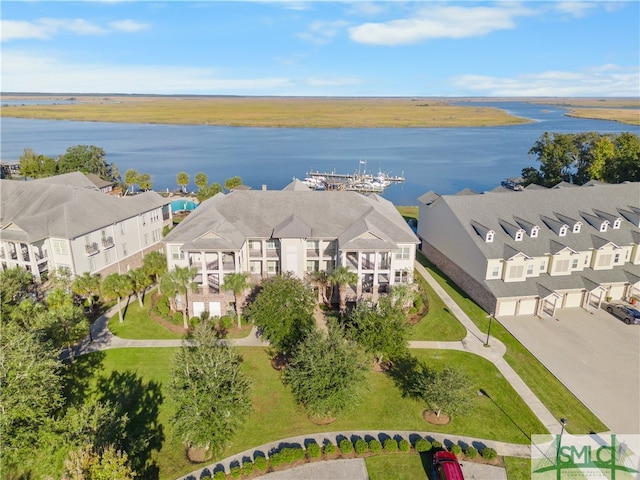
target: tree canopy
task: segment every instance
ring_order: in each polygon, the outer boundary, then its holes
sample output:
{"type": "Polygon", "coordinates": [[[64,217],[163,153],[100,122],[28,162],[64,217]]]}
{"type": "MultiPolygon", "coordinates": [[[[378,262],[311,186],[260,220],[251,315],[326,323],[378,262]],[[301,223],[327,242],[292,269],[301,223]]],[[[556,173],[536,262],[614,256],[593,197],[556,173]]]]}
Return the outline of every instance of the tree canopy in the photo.
{"type": "Polygon", "coordinates": [[[170,394],[175,403],[176,411],[173,419],[175,432],[186,443],[193,446],[212,450],[214,454],[220,453],[228,444],[234,433],[243,423],[252,408],[250,393],[251,384],[242,371],[242,358],[236,349],[218,339],[216,330],[210,322],[202,322],[195,327],[190,337],[190,342],[184,344],[178,352],[174,361],[170,394]]]}
{"type": "Polygon", "coordinates": [[[258,328],[259,334],[268,340],[277,353],[282,354],[290,353],[295,347],[314,327],[313,312],[316,304],[314,292],[299,279],[295,278],[292,274],[288,273],[271,277],[264,281],[254,300],[246,307],[245,312],[258,328]]]}
{"type": "Polygon", "coordinates": [[[620,183],[626,181],[640,181],[640,136],[628,132],[603,134],[595,132],[571,133],[567,134],[545,132],[529,151],[529,155],[535,155],[540,165],[539,169],[527,167],[521,171],[526,185],[533,183],[548,187],[564,182],[581,185],[591,180],[597,180],[609,183],[620,183]]]}

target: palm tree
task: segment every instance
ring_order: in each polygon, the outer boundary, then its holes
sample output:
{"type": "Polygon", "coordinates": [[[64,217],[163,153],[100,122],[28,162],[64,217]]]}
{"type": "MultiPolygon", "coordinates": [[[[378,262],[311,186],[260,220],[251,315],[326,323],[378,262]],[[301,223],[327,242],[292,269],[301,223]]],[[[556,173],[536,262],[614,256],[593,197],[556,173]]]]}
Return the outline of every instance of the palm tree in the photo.
{"type": "Polygon", "coordinates": [[[144,270],[144,268],[139,268],[130,271],[129,274],[132,284],[133,291],[137,294],[138,301],[141,308],[143,307],[143,300],[146,289],[151,285],[152,281],[147,271],[144,270]]]}
{"type": "Polygon", "coordinates": [[[312,284],[318,288],[318,303],[327,303],[326,294],[326,287],[330,284],[329,280],[329,276],[326,271],[320,270],[309,272],[309,278],[312,284]]]}
{"type": "Polygon", "coordinates": [[[194,182],[196,186],[200,189],[201,189],[205,188],[208,184],[208,176],[203,172],[197,172],[194,178],[194,182]]]}
{"type": "Polygon", "coordinates": [[[243,292],[251,285],[248,281],[248,273],[231,273],[224,276],[224,279],[222,289],[226,291],[232,291],[234,295],[234,304],[237,317],[237,322],[238,328],[241,328],[241,317],[243,297],[243,292]]]}
{"type": "Polygon", "coordinates": [[[127,191],[130,186],[133,193],[133,186],[137,183],[139,174],[136,169],[129,169],[125,172],[124,181],[127,191]]]}
{"type": "Polygon", "coordinates": [[[162,278],[161,282],[167,294],[174,297],[181,295],[183,301],[182,302],[183,326],[186,331],[189,328],[188,321],[188,294],[189,290],[194,291],[197,289],[197,285],[192,281],[197,272],[196,267],[175,267],[174,269],[165,273],[162,278]]]}
{"type": "Polygon", "coordinates": [[[92,275],[86,271],[83,275],[75,277],[70,288],[74,294],[78,295],[86,300],[89,307],[93,313],[93,310],[95,298],[100,292],[100,277],[96,275],[92,275]]]}
{"type": "Polygon", "coordinates": [[[338,286],[339,290],[340,314],[343,315],[346,313],[346,290],[348,285],[355,284],[358,282],[358,277],[357,273],[350,270],[345,266],[340,266],[335,268],[329,277],[331,283],[338,286]]]}
{"type": "Polygon", "coordinates": [[[121,305],[120,305],[122,297],[129,297],[133,292],[133,287],[132,282],[129,276],[116,273],[114,273],[107,276],[102,283],[101,287],[103,296],[107,301],[112,300],[117,300],[120,324],[124,321],[121,305]]]}
{"type": "Polygon", "coordinates": [[[189,183],[189,175],[185,172],[179,172],[176,177],[177,184],[181,187],[181,191],[186,193],[186,187],[189,183]]]}
{"type": "Polygon", "coordinates": [[[167,269],[167,264],[166,257],[159,251],[153,251],[144,256],[143,261],[143,268],[148,275],[153,278],[154,282],[158,283],[159,293],[161,293],[160,290],[159,278],[167,269]]]}

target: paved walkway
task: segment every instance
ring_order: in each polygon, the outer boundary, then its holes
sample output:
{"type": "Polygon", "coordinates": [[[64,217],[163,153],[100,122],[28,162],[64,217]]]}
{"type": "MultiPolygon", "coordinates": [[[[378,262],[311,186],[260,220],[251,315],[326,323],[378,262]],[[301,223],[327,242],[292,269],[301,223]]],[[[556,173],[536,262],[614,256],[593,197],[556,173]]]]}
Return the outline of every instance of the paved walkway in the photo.
{"type": "MultiPolygon", "coordinates": [[[[423,266],[416,262],[416,269],[442,299],[447,307],[467,330],[467,335],[461,341],[453,342],[423,341],[409,341],[409,348],[428,348],[460,350],[479,355],[494,363],[504,378],[508,381],[550,433],[559,434],[562,428],[558,420],[549,411],[512,368],[503,358],[507,348],[500,341],[492,337],[489,338],[489,346],[484,345],[487,338],[423,266]]],[[[327,438],[336,444],[336,437],[345,435],[377,438],[381,435],[408,437],[415,435],[467,445],[487,446],[495,448],[499,455],[522,457],[529,457],[529,445],[511,444],[461,436],[436,434],[429,432],[390,432],[365,431],[361,432],[324,433],[288,438],[269,443],[235,455],[196,471],[182,478],[198,478],[207,470],[212,473],[218,465],[222,465],[228,473],[230,463],[252,458],[257,451],[267,454],[284,443],[304,445],[304,441],[314,440],[320,444],[327,438]]],[[[117,313],[117,308],[113,307],[94,322],[91,327],[91,340],[87,338],[74,348],[74,355],[81,355],[97,351],[116,348],[141,348],[178,347],[182,345],[182,340],[131,340],[117,337],[110,332],[107,325],[110,318],[117,313]]],[[[257,337],[255,327],[247,337],[227,341],[234,346],[268,346],[268,344],[257,337]]]]}

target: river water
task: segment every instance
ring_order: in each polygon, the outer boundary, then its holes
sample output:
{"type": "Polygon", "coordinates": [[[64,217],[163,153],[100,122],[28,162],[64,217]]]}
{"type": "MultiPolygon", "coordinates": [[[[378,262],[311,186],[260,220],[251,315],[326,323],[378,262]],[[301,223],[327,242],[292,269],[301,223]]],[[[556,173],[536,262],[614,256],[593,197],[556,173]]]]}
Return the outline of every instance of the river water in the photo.
{"type": "MultiPolygon", "coordinates": [[[[443,194],[451,194],[466,188],[480,192],[493,189],[506,177],[519,176],[523,167],[540,165],[526,153],[545,131],[567,133],[588,131],[640,133],[640,128],[614,122],[578,119],[565,116],[566,110],[555,106],[534,105],[521,102],[466,103],[464,104],[499,107],[514,115],[531,119],[534,123],[501,127],[443,128],[321,129],[226,127],[32,120],[4,117],[1,121],[1,157],[3,161],[16,161],[27,146],[37,153],[55,157],[71,146],[80,144],[101,146],[107,153],[107,161],[116,163],[122,174],[129,168],[152,174],[154,190],[176,189],[176,173],[186,171],[192,177],[199,172],[205,172],[211,182],[223,183],[225,179],[238,175],[252,188],[281,189],[295,177],[303,179],[307,171],[314,170],[348,173],[357,170],[365,160],[367,170],[374,173],[380,170],[392,175],[405,175],[406,183],[388,187],[383,196],[398,205],[416,205],[419,196],[430,190],[443,194]]],[[[195,189],[193,182],[188,188],[195,189]]]]}

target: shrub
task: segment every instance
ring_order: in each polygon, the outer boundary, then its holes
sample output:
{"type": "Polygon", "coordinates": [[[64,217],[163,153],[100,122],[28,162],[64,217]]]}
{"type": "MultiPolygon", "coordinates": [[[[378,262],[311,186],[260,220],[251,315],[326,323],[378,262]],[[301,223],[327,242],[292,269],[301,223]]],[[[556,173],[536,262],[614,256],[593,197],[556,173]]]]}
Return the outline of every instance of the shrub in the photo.
{"type": "Polygon", "coordinates": [[[226,475],[224,471],[223,470],[219,470],[215,472],[213,478],[215,480],[226,480],[226,475]]]}
{"type": "Polygon", "coordinates": [[[266,471],[268,463],[266,458],[263,456],[256,456],[254,460],[254,465],[256,469],[262,471],[266,471]]]}
{"type": "Polygon", "coordinates": [[[284,462],[284,460],[281,452],[276,452],[271,455],[269,459],[272,467],[276,467],[282,465],[284,462]]]}
{"type": "Polygon", "coordinates": [[[457,444],[453,444],[450,449],[450,452],[456,455],[457,456],[461,455],[462,451],[462,447],[461,446],[457,444]]]}
{"type": "Polygon", "coordinates": [[[380,441],[376,439],[372,439],[369,443],[369,449],[372,453],[377,454],[381,452],[382,450],[382,445],[380,441]]]}
{"type": "Polygon", "coordinates": [[[347,440],[346,438],[339,442],[339,447],[342,454],[348,454],[352,452],[353,450],[353,446],[352,442],[348,439],[347,440]]]}
{"type": "Polygon", "coordinates": [[[229,329],[233,326],[233,320],[230,315],[225,315],[221,317],[220,316],[219,322],[222,327],[228,330],[229,329]]]}
{"type": "Polygon", "coordinates": [[[324,453],[327,454],[334,454],[336,451],[336,446],[331,442],[327,442],[324,446],[324,453]]]}
{"type": "Polygon", "coordinates": [[[230,468],[230,474],[232,478],[236,479],[241,477],[243,473],[242,468],[239,466],[234,466],[230,468]]]}
{"type": "Polygon", "coordinates": [[[492,460],[496,458],[497,457],[497,453],[495,449],[488,447],[482,450],[482,457],[486,460],[492,460]]]}
{"type": "Polygon", "coordinates": [[[409,308],[408,313],[411,314],[415,314],[419,311],[418,310],[415,306],[413,306],[409,308]]]}
{"type": "Polygon", "coordinates": [[[384,441],[383,446],[385,452],[392,453],[397,451],[398,449],[398,443],[395,439],[391,438],[389,438],[384,441]]]}
{"type": "Polygon", "coordinates": [[[317,443],[314,442],[310,443],[306,446],[306,452],[309,458],[319,458],[321,455],[321,449],[320,447],[317,443]]]}
{"type": "Polygon", "coordinates": [[[162,316],[168,316],[169,312],[169,307],[168,300],[166,296],[163,296],[158,302],[156,305],[156,311],[162,316]]]}
{"type": "Polygon", "coordinates": [[[207,475],[200,477],[200,480],[212,480],[211,476],[207,475]]]}
{"type": "Polygon", "coordinates": [[[243,473],[246,475],[250,475],[252,474],[254,469],[254,465],[253,462],[249,461],[245,462],[244,462],[242,466],[243,473]]]}
{"type": "Polygon", "coordinates": [[[472,446],[468,446],[465,451],[465,455],[470,459],[474,459],[477,457],[478,453],[477,449],[476,448],[472,446]]]}
{"type": "Polygon", "coordinates": [[[355,443],[354,446],[356,454],[361,455],[367,452],[368,450],[368,446],[367,442],[363,439],[362,438],[358,438],[355,443]]]}
{"type": "Polygon", "coordinates": [[[401,452],[409,452],[411,447],[411,445],[409,441],[405,439],[403,439],[398,443],[398,447],[401,452]]]}
{"type": "Polygon", "coordinates": [[[282,458],[283,463],[291,463],[297,460],[305,459],[305,453],[303,447],[288,447],[290,448],[285,448],[280,451],[280,454],[282,458]]]}
{"type": "Polygon", "coordinates": [[[442,447],[442,443],[436,440],[435,439],[432,443],[432,448],[435,449],[441,449],[442,447]]]}
{"type": "Polygon", "coordinates": [[[418,440],[417,440],[415,444],[415,448],[417,452],[421,453],[430,451],[432,447],[432,445],[430,441],[426,439],[422,438],[418,440]]]}

